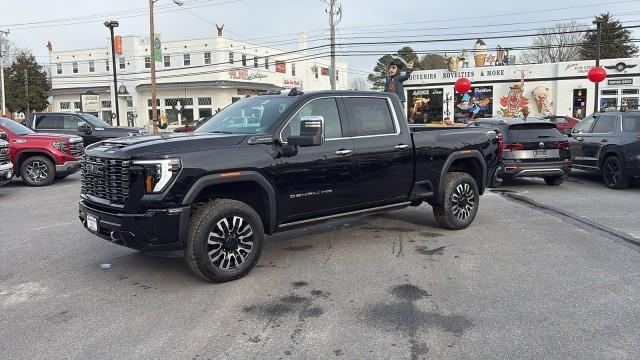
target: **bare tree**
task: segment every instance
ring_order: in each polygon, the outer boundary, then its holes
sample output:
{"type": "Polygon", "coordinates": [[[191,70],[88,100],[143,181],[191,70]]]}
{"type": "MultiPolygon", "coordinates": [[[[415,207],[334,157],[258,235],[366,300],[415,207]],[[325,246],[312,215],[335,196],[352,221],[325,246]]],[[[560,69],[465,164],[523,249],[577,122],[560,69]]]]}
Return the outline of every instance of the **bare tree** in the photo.
{"type": "Polygon", "coordinates": [[[572,61],[580,60],[579,46],[584,40],[584,34],[585,26],[573,21],[569,22],[561,22],[547,28],[542,29],[533,41],[532,49],[523,52],[521,56],[523,62],[528,63],[546,63],[572,61]]]}
{"type": "Polygon", "coordinates": [[[370,86],[365,78],[361,77],[354,77],[353,79],[352,77],[350,84],[350,88],[356,90],[370,90],[370,86]]]}

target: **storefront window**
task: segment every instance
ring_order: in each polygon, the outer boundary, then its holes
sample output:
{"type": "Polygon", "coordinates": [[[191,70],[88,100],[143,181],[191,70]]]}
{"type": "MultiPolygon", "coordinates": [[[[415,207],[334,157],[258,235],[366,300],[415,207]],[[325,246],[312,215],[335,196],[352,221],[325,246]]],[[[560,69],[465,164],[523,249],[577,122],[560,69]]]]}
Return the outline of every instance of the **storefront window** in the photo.
{"type": "Polygon", "coordinates": [[[101,114],[101,119],[111,125],[112,123],[112,111],[108,110],[103,110],[101,114]]]}
{"type": "Polygon", "coordinates": [[[435,89],[429,89],[409,90],[407,94],[407,100],[408,118],[410,123],[424,124],[437,123],[443,122],[443,94],[444,92],[442,88],[437,88],[435,89]]]}
{"type": "Polygon", "coordinates": [[[583,119],[586,115],[586,105],[587,89],[573,89],[573,117],[579,119],[583,119]]]}
{"type": "Polygon", "coordinates": [[[455,98],[455,106],[454,121],[460,123],[467,123],[476,118],[483,118],[492,117],[493,113],[493,86],[487,86],[485,87],[472,87],[467,94],[460,94],[456,93],[455,98]]]}

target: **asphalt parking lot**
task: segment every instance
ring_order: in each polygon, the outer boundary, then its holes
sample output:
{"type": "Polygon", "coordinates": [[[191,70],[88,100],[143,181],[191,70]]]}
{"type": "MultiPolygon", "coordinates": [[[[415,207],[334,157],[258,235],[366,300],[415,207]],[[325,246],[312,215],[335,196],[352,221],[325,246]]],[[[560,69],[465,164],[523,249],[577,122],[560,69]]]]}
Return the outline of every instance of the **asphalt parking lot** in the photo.
{"type": "Polygon", "coordinates": [[[192,275],[179,257],[148,256],[96,238],[82,228],[76,216],[80,180],[77,174],[46,188],[28,188],[17,181],[0,189],[0,359],[113,359],[117,358],[168,359],[559,359],[636,359],[640,357],[640,233],[637,219],[640,183],[621,191],[606,189],[597,176],[578,172],[560,187],[550,187],[538,180],[518,180],[482,196],[479,215],[471,228],[456,232],[438,229],[428,205],[380,215],[338,221],[268,237],[258,268],[241,280],[222,284],[207,284],[192,275]]]}

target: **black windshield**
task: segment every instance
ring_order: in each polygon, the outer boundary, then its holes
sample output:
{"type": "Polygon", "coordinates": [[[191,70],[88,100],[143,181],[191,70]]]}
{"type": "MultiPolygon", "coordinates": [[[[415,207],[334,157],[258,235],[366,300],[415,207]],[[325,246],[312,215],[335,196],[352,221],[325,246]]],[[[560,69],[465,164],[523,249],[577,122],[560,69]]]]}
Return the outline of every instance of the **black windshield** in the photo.
{"type": "Polygon", "coordinates": [[[274,124],[296,99],[295,97],[279,97],[258,96],[244,99],[230,105],[223,109],[195,130],[198,133],[222,133],[245,134],[257,134],[262,133],[273,126],[274,124]]]}
{"type": "Polygon", "coordinates": [[[82,114],[79,114],[83,119],[95,127],[100,128],[107,128],[112,126],[97,117],[93,115],[84,113],[80,113],[82,114]]]}
{"type": "Polygon", "coordinates": [[[4,127],[15,135],[21,136],[35,133],[34,131],[12,120],[6,119],[0,119],[0,126],[4,127]]]}

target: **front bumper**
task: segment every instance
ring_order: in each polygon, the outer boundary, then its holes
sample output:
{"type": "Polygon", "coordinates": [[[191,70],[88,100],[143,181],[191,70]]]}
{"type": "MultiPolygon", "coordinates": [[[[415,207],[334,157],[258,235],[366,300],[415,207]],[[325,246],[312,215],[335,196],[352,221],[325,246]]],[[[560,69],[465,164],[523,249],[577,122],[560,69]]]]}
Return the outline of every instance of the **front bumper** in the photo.
{"type": "Polygon", "coordinates": [[[12,179],[14,174],[13,169],[13,164],[9,162],[0,166],[0,185],[7,183],[12,179]]]}
{"type": "Polygon", "coordinates": [[[95,235],[119,245],[139,250],[150,251],[170,251],[183,249],[186,240],[191,207],[149,210],[141,214],[129,214],[107,211],[82,200],[79,204],[79,218],[85,228],[95,235]],[[97,220],[97,232],[89,230],[87,226],[87,215],[93,215],[97,220]]]}
{"type": "Polygon", "coordinates": [[[61,165],[56,165],[56,173],[62,175],[69,175],[74,173],[80,170],[82,162],[82,160],[76,160],[72,161],[67,161],[65,162],[61,165]]]}
{"type": "Polygon", "coordinates": [[[571,163],[568,161],[556,161],[552,162],[533,162],[529,163],[519,162],[507,162],[503,163],[500,169],[498,175],[501,178],[526,177],[537,177],[560,176],[567,176],[571,171],[571,163]]]}

